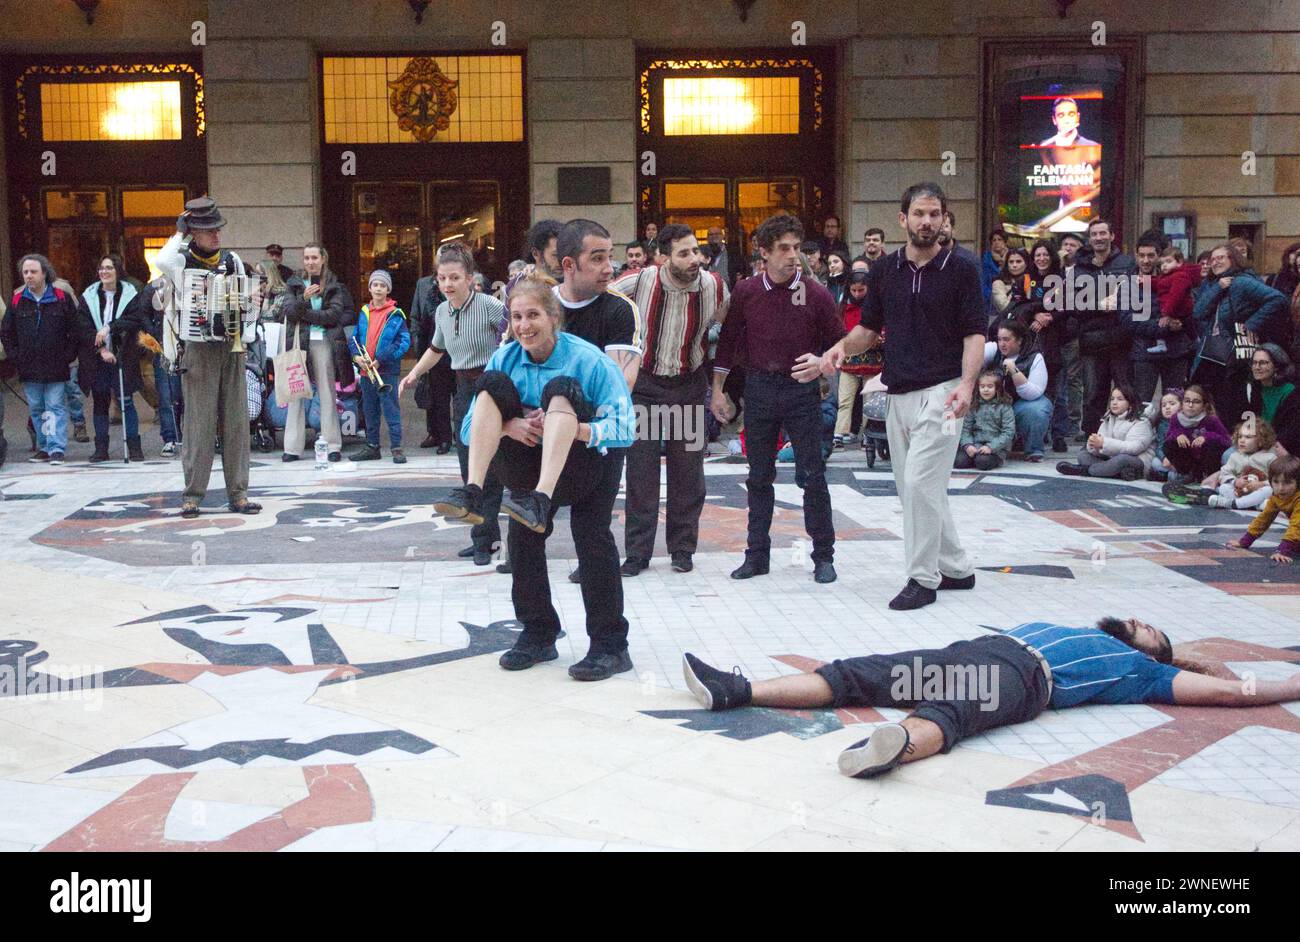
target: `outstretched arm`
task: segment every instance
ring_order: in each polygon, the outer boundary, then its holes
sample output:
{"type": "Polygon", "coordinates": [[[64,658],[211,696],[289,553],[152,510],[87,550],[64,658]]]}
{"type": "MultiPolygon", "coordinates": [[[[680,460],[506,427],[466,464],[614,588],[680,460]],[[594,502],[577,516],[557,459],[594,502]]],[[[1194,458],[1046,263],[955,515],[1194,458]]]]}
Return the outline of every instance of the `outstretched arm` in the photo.
{"type": "Polygon", "coordinates": [[[1174,701],[1178,705],[1201,706],[1234,706],[1238,707],[1259,706],[1296,700],[1300,700],[1300,672],[1283,681],[1250,681],[1239,679],[1230,680],[1182,670],[1174,677],[1172,685],[1174,701]]]}

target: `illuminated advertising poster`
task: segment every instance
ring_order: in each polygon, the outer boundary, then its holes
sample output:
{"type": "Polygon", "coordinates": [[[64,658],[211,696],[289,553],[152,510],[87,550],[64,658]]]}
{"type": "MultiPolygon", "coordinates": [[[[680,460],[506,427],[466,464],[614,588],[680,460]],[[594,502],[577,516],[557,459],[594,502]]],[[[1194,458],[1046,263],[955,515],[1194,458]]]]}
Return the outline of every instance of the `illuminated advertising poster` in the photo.
{"type": "Polygon", "coordinates": [[[1088,88],[1053,94],[1020,96],[1021,126],[1024,132],[1019,148],[1019,205],[1022,221],[1014,225],[1030,234],[1046,231],[1056,233],[1085,231],[1103,192],[1103,144],[1095,138],[1094,126],[1100,125],[1104,95],[1102,89],[1088,88]]]}
{"type": "Polygon", "coordinates": [[[1107,53],[1057,54],[1040,55],[1017,51],[1000,52],[991,65],[986,110],[993,132],[985,144],[993,166],[986,179],[994,188],[997,225],[1024,241],[1084,232],[1092,219],[1107,218],[1116,226],[1122,225],[1125,163],[1126,109],[1126,69],[1122,55],[1107,53]]]}

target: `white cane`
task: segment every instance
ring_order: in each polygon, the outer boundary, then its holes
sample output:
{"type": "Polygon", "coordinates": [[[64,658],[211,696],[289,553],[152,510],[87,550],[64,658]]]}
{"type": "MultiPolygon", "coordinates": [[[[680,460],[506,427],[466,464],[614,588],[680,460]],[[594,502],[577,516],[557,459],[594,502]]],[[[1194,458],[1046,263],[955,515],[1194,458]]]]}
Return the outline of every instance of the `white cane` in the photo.
{"type": "Polygon", "coordinates": [[[121,358],[112,349],[111,332],[108,337],[110,352],[114,352],[119,380],[119,402],[122,418],[124,463],[130,464],[127,437],[127,420],[126,413],[127,401],[125,395],[123,366],[121,358]]]}

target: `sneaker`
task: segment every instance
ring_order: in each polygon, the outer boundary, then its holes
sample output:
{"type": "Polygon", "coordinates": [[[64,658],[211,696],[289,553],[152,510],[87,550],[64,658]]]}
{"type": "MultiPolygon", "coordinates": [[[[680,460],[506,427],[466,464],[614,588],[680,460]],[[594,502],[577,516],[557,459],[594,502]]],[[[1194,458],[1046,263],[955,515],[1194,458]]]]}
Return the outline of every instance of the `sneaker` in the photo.
{"type": "Polygon", "coordinates": [[[615,674],[633,670],[633,665],[628,650],[624,650],[616,653],[598,653],[590,652],[580,661],[570,666],[568,673],[573,679],[581,681],[598,681],[607,679],[615,674]]]}
{"type": "Polygon", "coordinates": [[[905,727],[898,723],[888,723],[877,727],[871,736],[845,749],[838,758],[838,766],[841,773],[849,777],[865,779],[882,775],[899,765],[906,754],[914,752],[914,748],[910,743],[910,737],[905,727]]]}
{"type": "Polygon", "coordinates": [[[554,643],[543,644],[521,636],[511,649],[503,653],[499,659],[499,666],[506,670],[517,671],[529,668],[537,664],[558,659],[558,653],[554,643]]]}
{"type": "Polygon", "coordinates": [[[1031,453],[1026,456],[1026,460],[1030,463],[1041,463],[1044,459],[1044,455],[1041,453],[1031,453]]]}
{"type": "Polygon", "coordinates": [[[64,464],[65,458],[65,454],[56,452],[49,455],[49,463],[52,465],[60,465],[64,464]]]}
{"type": "Polygon", "coordinates": [[[1185,495],[1187,505],[1208,506],[1211,496],[1218,496],[1212,492],[1203,488],[1195,488],[1188,491],[1185,495]]]}
{"type": "Polygon", "coordinates": [[[975,574],[971,572],[968,576],[959,578],[945,575],[941,575],[941,580],[937,590],[969,590],[974,588],[975,584],[975,574]]]}
{"type": "Polygon", "coordinates": [[[628,557],[619,569],[620,573],[623,577],[635,577],[649,567],[649,560],[636,557],[628,557]]]}
{"type": "Polygon", "coordinates": [[[445,498],[434,502],[434,511],[450,519],[460,519],[475,525],[483,523],[482,508],[483,493],[480,487],[474,483],[453,489],[445,498]]]}
{"type": "Polygon", "coordinates": [[[328,452],[328,463],[337,463],[342,460],[342,456],[341,452],[328,452]]]}
{"type": "Polygon", "coordinates": [[[682,663],[683,675],[690,692],[706,710],[719,711],[747,706],[752,702],[752,687],[737,666],[729,673],[712,667],[690,653],[684,653],[682,663]]]}
{"type": "Polygon", "coordinates": [[[390,450],[393,463],[398,464],[403,464],[407,463],[407,459],[404,454],[403,450],[400,448],[394,448],[390,450]]]}
{"type": "Polygon", "coordinates": [[[671,554],[671,567],[673,571],[680,573],[687,573],[693,571],[693,565],[692,554],[682,551],[671,554]]]}
{"type": "Polygon", "coordinates": [[[161,457],[171,458],[176,456],[177,452],[177,447],[175,442],[167,442],[162,446],[161,453],[161,457]]]}
{"type": "Polygon", "coordinates": [[[517,495],[512,491],[502,498],[501,509],[513,519],[537,533],[545,533],[550,519],[551,498],[536,491],[530,491],[517,495]]]}
{"type": "Polygon", "coordinates": [[[27,459],[32,463],[44,463],[50,461],[50,455],[44,451],[38,451],[27,459]]]}
{"type": "Polygon", "coordinates": [[[355,451],[349,454],[349,460],[355,462],[362,461],[379,460],[382,456],[379,447],[366,444],[355,451]]]}
{"type": "Polygon", "coordinates": [[[937,598],[936,590],[927,588],[921,585],[913,579],[909,579],[906,585],[895,598],[890,601],[888,607],[892,610],[914,610],[933,603],[937,598]]]}
{"type": "Polygon", "coordinates": [[[90,440],[85,422],[74,424],[74,440],[80,443],[88,443],[90,440]]]}
{"type": "Polygon", "coordinates": [[[1225,498],[1218,494],[1212,494],[1208,500],[1208,506],[1212,508],[1221,509],[1232,509],[1233,503],[1233,499],[1229,498],[1225,498]]]}
{"type": "Polygon", "coordinates": [[[1188,485],[1179,483],[1167,482],[1162,486],[1161,491],[1162,495],[1168,499],[1172,500],[1176,497],[1185,497],[1191,489],[1188,485]]]}
{"type": "Polygon", "coordinates": [[[1061,474],[1067,476],[1087,476],[1087,469],[1080,465],[1072,462],[1059,462],[1056,466],[1056,470],[1061,474]]]}

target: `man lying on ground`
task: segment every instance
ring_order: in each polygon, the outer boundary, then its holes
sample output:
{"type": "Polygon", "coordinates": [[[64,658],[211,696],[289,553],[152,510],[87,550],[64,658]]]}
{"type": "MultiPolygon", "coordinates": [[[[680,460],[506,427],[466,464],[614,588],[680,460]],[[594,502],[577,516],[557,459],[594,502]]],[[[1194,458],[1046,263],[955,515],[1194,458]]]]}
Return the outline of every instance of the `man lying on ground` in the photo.
{"type": "Polygon", "coordinates": [[[926,649],[838,660],[807,673],[751,683],[736,669],[731,674],[711,667],[690,653],[684,654],[683,671],[689,690],[707,710],[723,710],[749,706],[795,708],[894,707],[913,711],[899,723],[887,723],[842,752],[837,763],[842,774],[859,778],[877,777],[899,765],[950,751],[960,740],[994,728],[1032,720],[1046,708],[1059,709],[1090,703],[1123,704],[1158,703],[1191,706],[1259,706],[1300,699],[1300,672],[1281,682],[1256,681],[1249,687],[1233,676],[1209,676],[1216,667],[1181,657],[1175,660],[1167,634],[1138,620],[1105,617],[1094,627],[1070,627],[1041,622],[1023,624],[1006,632],[956,642],[942,649],[926,649]]]}

